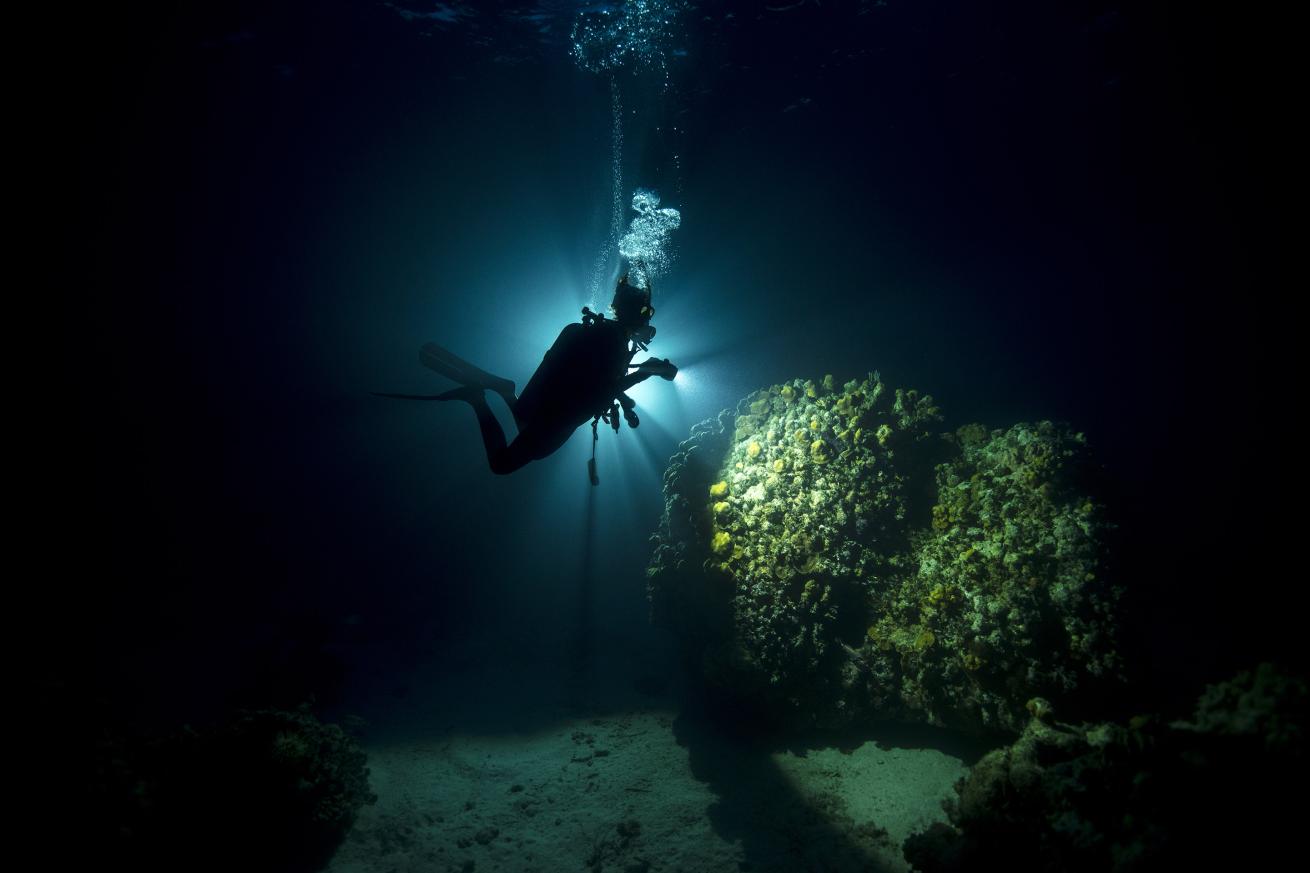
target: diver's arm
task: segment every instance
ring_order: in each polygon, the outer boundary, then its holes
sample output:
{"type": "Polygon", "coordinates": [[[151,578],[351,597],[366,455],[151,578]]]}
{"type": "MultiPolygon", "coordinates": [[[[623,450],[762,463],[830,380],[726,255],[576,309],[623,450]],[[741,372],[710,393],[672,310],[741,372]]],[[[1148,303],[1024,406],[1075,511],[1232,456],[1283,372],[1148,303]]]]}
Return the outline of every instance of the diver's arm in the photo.
{"type": "Polygon", "coordinates": [[[618,381],[618,392],[623,393],[653,375],[652,373],[638,371],[626,375],[618,381]]]}
{"type": "Polygon", "coordinates": [[[671,381],[677,373],[677,368],[666,359],[657,359],[651,358],[638,365],[635,372],[627,374],[619,380],[619,391],[624,392],[635,385],[654,375],[658,375],[666,380],[671,381]]]}

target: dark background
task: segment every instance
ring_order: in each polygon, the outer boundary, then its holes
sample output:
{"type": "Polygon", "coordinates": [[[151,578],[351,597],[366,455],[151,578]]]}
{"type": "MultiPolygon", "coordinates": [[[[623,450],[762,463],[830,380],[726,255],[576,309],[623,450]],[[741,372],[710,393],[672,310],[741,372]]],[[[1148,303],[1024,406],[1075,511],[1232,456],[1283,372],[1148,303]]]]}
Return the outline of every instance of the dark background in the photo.
{"type": "Polygon", "coordinates": [[[890,383],[933,393],[952,425],[1055,418],[1084,430],[1105,466],[1122,534],[1119,575],[1129,591],[1137,695],[1163,707],[1187,701],[1201,685],[1269,656],[1301,663],[1297,395],[1288,391],[1293,332],[1274,219],[1288,184],[1276,22],[1209,18],[1191,5],[1027,2],[797,5],[701,4],[685,17],[666,91],[649,75],[619,74],[625,109],[624,186],[651,185],[683,213],[674,270],[657,286],[657,352],[685,365],[678,384],[648,386],[642,430],[601,439],[601,489],[585,485],[585,433],[554,457],[505,480],[489,475],[468,410],[377,400],[368,390],[439,391],[413,354],[432,339],[523,383],[562,324],[575,318],[609,221],[609,82],[576,68],[567,55],[567,7],[542,3],[535,24],[507,14],[527,8],[487,3],[452,23],[407,20],[380,3],[204,3],[69,7],[14,31],[27,45],[15,127],[20,257],[38,263],[33,291],[13,289],[17,396],[15,613],[42,699],[145,727],[217,716],[235,705],[300,702],[365,713],[412,694],[413,676],[505,679],[593,655],[621,677],[660,669],[662,638],[646,628],[642,573],[661,506],[659,470],[688,427],[760,385],[879,369],[890,383]]]}

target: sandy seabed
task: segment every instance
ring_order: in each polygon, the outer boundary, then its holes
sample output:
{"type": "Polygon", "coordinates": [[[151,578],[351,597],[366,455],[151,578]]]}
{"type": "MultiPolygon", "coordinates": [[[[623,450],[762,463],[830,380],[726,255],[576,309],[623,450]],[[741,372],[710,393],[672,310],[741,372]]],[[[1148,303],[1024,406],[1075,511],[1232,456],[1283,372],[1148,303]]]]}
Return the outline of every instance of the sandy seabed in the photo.
{"type": "Polygon", "coordinates": [[[329,867],[330,873],[407,873],[411,871],[503,871],[507,873],[549,873],[553,871],[908,871],[899,846],[909,834],[945,817],[940,805],[966,770],[962,760],[934,749],[888,747],[871,740],[849,749],[771,750],[718,733],[711,726],[662,708],[637,708],[593,718],[563,718],[538,731],[487,736],[448,730],[427,740],[403,739],[367,748],[376,804],[362,810],[355,827],[329,867]]]}

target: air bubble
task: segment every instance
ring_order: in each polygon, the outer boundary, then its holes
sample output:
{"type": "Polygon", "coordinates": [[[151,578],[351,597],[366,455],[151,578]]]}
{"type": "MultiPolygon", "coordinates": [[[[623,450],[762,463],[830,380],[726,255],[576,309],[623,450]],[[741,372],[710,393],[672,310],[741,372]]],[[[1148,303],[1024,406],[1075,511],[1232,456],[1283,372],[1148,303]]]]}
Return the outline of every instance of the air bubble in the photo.
{"type": "Polygon", "coordinates": [[[668,234],[680,226],[681,218],[679,210],[671,208],[660,208],[660,197],[656,192],[639,188],[633,195],[631,206],[638,214],[631,222],[629,230],[619,242],[619,253],[630,262],[629,280],[635,287],[647,287],[652,279],[664,273],[671,263],[671,256],[668,250],[668,234]]]}
{"type": "Polygon", "coordinates": [[[673,38],[678,14],[688,6],[685,0],[627,0],[622,5],[594,7],[580,12],[575,20],[571,35],[572,43],[571,54],[580,67],[595,74],[630,66],[634,71],[667,70],[668,46],[673,38]]]}

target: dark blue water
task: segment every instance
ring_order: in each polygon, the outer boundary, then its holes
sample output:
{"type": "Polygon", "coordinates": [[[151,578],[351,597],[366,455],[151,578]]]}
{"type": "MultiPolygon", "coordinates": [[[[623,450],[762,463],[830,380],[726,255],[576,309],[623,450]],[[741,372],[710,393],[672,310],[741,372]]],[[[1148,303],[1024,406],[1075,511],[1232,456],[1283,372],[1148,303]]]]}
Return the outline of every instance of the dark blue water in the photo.
{"type": "Polygon", "coordinates": [[[562,326],[576,318],[608,231],[612,193],[611,75],[582,71],[569,56],[570,5],[475,4],[439,19],[408,19],[384,3],[208,3],[82,10],[46,52],[48,98],[35,101],[48,191],[31,213],[56,235],[60,353],[40,359],[69,378],[32,408],[45,472],[30,504],[43,550],[34,608],[54,631],[48,678],[130,723],[215,718],[231,707],[316,700],[325,712],[365,711],[401,734],[408,726],[386,715],[426,680],[513,676],[548,664],[581,706],[625,699],[632,677],[676,675],[667,640],[647,626],[643,581],[665,462],[690,426],[757,388],[787,379],[881,372],[888,382],[933,394],[952,425],[1055,418],[1086,432],[1110,482],[1144,698],[1189,699],[1204,680],[1267,656],[1297,657],[1276,557],[1282,518],[1267,507],[1288,473],[1267,461],[1287,444],[1272,383],[1283,374],[1273,312],[1261,306],[1265,159],[1244,34],[1150,5],[1022,3],[697,4],[678,23],[666,70],[614,72],[623,100],[623,187],[650,186],[682,213],[671,270],[655,283],[656,353],[683,365],[679,381],[640,386],[641,429],[600,435],[598,489],[586,483],[589,432],[509,478],[490,475],[471,413],[461,405],[383,401],[369,391],[435,392],[449,385],[416,363],[419,344],[434,340],[523,385],[562,326]],[[1234,593],[1268,585],[1276,604],[1234,593]]]}

